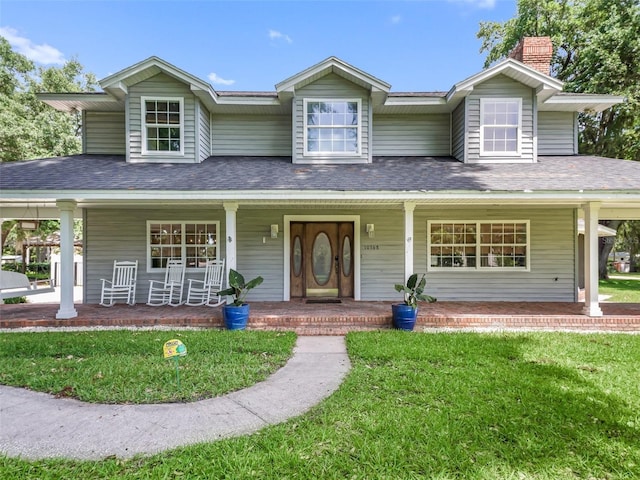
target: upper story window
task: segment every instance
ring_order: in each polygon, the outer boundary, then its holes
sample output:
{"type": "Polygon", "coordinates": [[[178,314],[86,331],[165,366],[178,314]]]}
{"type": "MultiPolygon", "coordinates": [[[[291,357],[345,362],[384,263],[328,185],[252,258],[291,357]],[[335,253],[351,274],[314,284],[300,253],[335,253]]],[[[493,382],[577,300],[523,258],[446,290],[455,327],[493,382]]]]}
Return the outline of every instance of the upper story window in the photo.
{"type": "Polygon", "coordinates": [[[522,100],[519,98],[481,98],[480,103],[481,131],[481,155],[519,155],[520,147],[520,139],[522,108],[522,100]]]}
{"type": "Polygon", "coordinates": [[[305,155],[358,155],[360,151],[360,124],[361,100],[357,99],[349,100],[328,100],[304,99],[304,107],[305,155]]]}
{"type": "Polygon", "coordinates": [[[182,98],[156,98],[142,97],[143,139],[142,154],[183,154],[184,112],[182,98]]]}

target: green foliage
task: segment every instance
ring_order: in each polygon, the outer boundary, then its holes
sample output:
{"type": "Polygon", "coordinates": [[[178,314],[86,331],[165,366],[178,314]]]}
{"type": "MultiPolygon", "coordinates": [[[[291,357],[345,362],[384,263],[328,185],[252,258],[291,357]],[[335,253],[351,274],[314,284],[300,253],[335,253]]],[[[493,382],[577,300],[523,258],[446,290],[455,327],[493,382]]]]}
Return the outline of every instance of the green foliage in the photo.
{"type": "Polygon", "coordinates": [[[12,50],[8,41],[0,35],[0,161],[13,161],[73,154],[81,151],[80,133],[81,129],[81,118],[78,113],[72,114],[57,111],[37,99],[36,93],[52,93],[93,91],[97,82],[93,74],[82,73],[83,66],[75,59],[69,60],[61,67],[38,67],[24,56],[12,50]]]}
{"type": "Polygon", "coordinates": [[[228,277],[228,283],[229,287],[227,289],[217,292],[216,295],[225,296],[233,296],[234,298],[232,305],[237,306],[241,306],[244,304],[244,300],[249,291],[250,290],[260,285],[263,281],[263,277],[259,276],[248,282],[246,282],[243,276],[238,272],[233,269],[230,269],[228,277]]]}
{"type": "Polygon", "coordinates": [[[414,273],[409,278],[406,285],[402,284],[395,284],[395,291],[404,293],[404,303],[409,306],[417,307],[418,301],[426,301],[429,303],[434,303],[437,299],[431,296],[424,294],[426,283],[425,275],[423,274],[419,282],[418,279],[418,275],[414,273]]]}
{"type": "Polygon", "coordinates": [[[296,336],[291,332],[246,332],[240,337],[229,331],[208,330],[196,331],[140,331],[118,330],[110,331],[15,333],[3,334],[0,338],[0,383],[28,388],[92,402],[111,403],[147,403],[189,401],[212,397],[249,386],[264,379],[284,365],[291,354],[296,336]],[[173,376],[174,368],[163,356],[163,343],[174,338],[180,339],[187,348],[187,356],[180,358],[181,388],[177,391],[173,376]]]}
{"type": "Polygon", "coordinates": [[[518,12],[515,17],[504,22],[481,22],[477,35],[482,41],[481,51],[488,52],[485,66],[506,57],[523,36],[550,36],[553,42],[554,52],[552,63],[552,75],[565,82],[565,91],[598,94],[615,94],[625,96],[626,102],[601,113],[580,113],[580,149],[582,153],[635,160],[640,160],[640,36],[640,4],[635,0],[518,0],[518,12]]]}
{"type": "Polygon", "coordinates": [[[6,298],[3,300],[4,304],[20,304],[27,303],[27,301],[26,297],[22,296],[20,297],[16,297],[6,298]]]}
{"type": "Polygon", "coordinates": [[[599,294],[608,296],[607,302],[622,303],[636,303],[640,304],[640,275],[636,273],[634,274],[622,274],[615,272],[614,274],[615,278],[604,280],[600,280],[599,285],[599,294]]]}
{"type": "MultiPolygon", "coordinates": [[[[640,478],[640,398],[638,391],[640,344],[639,335],[543,333],[479,334],[470,333],[405,335],[397,331],[349,333],[347,343],[352,368],[337,392],[309,412],[281,424],[265,428],[255,434],[192,445],[146,457],[125,460],[109,457],[94,461],[51,459],[37,461],[0,457],[0,477],[10,479],[158,479],[162,478],[279,479],[452,479],[478,480],[501,479],[552,480],[599,479],[616,480],[640,478]]],[[[233,335],[233,342],[242,342],[243,336],[233,335]]],[[[226,355],[218,359],[224,367],[226,355]]]]}

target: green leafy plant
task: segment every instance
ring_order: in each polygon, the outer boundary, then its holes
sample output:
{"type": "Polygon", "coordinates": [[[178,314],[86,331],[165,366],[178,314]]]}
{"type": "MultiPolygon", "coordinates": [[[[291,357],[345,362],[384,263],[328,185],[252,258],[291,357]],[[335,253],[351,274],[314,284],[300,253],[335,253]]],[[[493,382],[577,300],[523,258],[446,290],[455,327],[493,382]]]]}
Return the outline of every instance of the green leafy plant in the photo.
{"type": "Polygon", "coordinates": [[[407,281],[406,285],[404,284],[395,284],[395,290],[404,294],[404,304],[416,308],[418,301],[426,301],[429,303],[437,302],[437,298],[424,294],[426,283],[425,275],[423,274],[419,282],[418,280],[418,274],[412,274],[407,281]]]}
{"type": "Polygon", "coordinates": [[[239,306],[243,306],[245,297],[249,293],[247,292],[263,283],[263,277],[259,276],[246,283],[243,276],[238,272],[232,269],[230,269],[228,277],[228,283],[229,287],[227,289],[217,292],[216,295],[225,296],[233,296],[234,300],[230,305],[239,306]]]}

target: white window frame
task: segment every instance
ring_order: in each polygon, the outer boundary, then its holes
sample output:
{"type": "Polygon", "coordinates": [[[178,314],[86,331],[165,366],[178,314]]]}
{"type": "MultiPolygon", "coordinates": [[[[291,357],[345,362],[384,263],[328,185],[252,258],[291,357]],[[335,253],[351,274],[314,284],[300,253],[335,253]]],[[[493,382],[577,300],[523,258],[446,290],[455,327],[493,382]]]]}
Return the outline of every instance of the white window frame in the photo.
{"type": "MultiPolygon", "coordinates": [[[[181,241],[179,245],[173,243],[165,244],[168,249],[171,244],[175,248],[180,248],[180,258],[186,261],[187,257],[187,248],[192,244],[188,242],[186,232],[186,225],[202,224],[211,225],[215,225],[216,232],[213,245],[206,243],[196,243],[196,245],[202,245],[208,248],[215,248],[215,259],[220,259],[220,221],[212,220],[146,220],[146,246],[147,268],[148,273],[164,271],[165,267],[152,267],[152,260],[157,257],[152,257],[152,248],[161,248],[151,242],[151,225],[160,224],[166,224],[181,225],[181,241]]],[[[204,269],[204,265],[197,267],[186,267],[186,271],[191,272],[202,272],[204,269]]],[[[166,258],[179,258],[175,256],[166,258]]]]}
{"type": "Polygon", "coordinates": [[[451,272],[460,271],[467,272],[471,271],[494,272],[529,272],[531,267],[530,259],[531,247],[531,241],[530,220],[495,219],[493,220],[433,220],[427,221],[427,271],[432,271],[451,272]],[[511,243],[496,243],[497,246],[517,247],[523,245],[526,249],[526,264],[524,267],[520,266],[511,266],[507,267],[493,266],[482,266],[481,255],[482,247],[490,244],[481,242],[481,226],[487,224],[491,225],[506,224],[524,224],[526,231],[526,243],[515,242],[511,243]],[[439,225],[444,224],[458,225],[463,224],[474,224],[476,228],[475,231],[475,242],[462,244],[453,243],[441,244],[433,244],[431,228],[433,224],[439,225]],[[440,246],[464,248],[465,246],[469,248],[473,246],[475,255],[475,266],[465,266],[463,261],[460,265],[444,266],[432,266],[432,246],[440,246]]]}
{"type": "MultiPolygon", "coordinates": [[[[319,157],[355,157],[361,155],[362,147],[362,137],[361,133],[362,117],[362,99],[358,98],[303,98],[303,134],[304,138],[303,153],[304,156],[319,157]],[[357,114],[357,143],[355,152],[334,152],[322,151],[312,152],[308,151],[308,116],[307,111],[308,103],[318,103],[316,102],[329,103],[356,103],[358,111],[357,114]]],[[[329,126],[313,125],[312,128],[353,128],[353,125],[333,125],[329,126]]]]}
{"type": "Polygon", "coordinates": [[[185,120],[184,101],[183,97],[146,96],[145,96],[141,96],[141,126],[142,140],[141,151],[142,155],[165,156],[184,156],[184,126],[185,120]],[[158,128],[177,128],[168,124],[152,124],[146,122],[146,101],[179,102],[180,107],[180,124],[176,127],[180,129],[180,151],[149,150],[147,147],[147,127],[158,128]]]}
{"type": "Polygon", "coordinates": [[[520,156],[521,152],[522,122],[522,98],[510,98],[489,97],[480,99],[480,156],[503,156],[507,157],[520,156]],[[517,129],[516,138],[516,150],[512,151],[493,151],[485,150],[485,127],[494,127],[515,128],[517,129]],[[484,111],[487,104],[497,102],[512,102],[517,103],[518,109],[518,121],[516,125],[510,124],[484,124],[484,111]]]}

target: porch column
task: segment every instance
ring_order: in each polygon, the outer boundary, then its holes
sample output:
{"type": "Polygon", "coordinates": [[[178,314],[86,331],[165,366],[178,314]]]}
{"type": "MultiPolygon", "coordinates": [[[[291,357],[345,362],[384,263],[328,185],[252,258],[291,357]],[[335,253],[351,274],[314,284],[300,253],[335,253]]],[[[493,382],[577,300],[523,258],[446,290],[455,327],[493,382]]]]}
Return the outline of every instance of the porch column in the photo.
{"type": "Polygon", "coordinates": [[[414,254],[414,241],[413,237],[414,233],[414,219],[413,215],[416,204],[412,202],[404,202],[403,209],[404,207],[404,252],[405,266],[404,270],[405,276],[405,282],[413,274],[414,254]]]}
{"type": "Polygon", "coordinates": [[[237,270],[237,250],[236,227],[236,213],[239,207],[238,203],[232,202],[224,202],[223,204],[226,214],[226,267],[227,279],[229,270],[232,269],[237,270]]]}
{"type": "Polygon", "coordinates": [[[74,211],[77,204],[73,201],[65,201],[57,201],[57,206],[60,211],[60,266],[61,271],[60,294],[60,304],[59,309],[56,315],[56,319],[65,319],[77,317],[77,312],[74,307],[74,276],[73,272],[74,260],[74,240],[73,229],[74,211]]]}
{"type": "Polygon", "coordinates": [[[598,269],[598,223],[600,203],[596,202],[591,202],[584,205],[585,226],[584,239],[584,261],[585,283],[585,305],[583,309],[583,314],[593,317],[598,317],[604,315],[599,305],[598,296],[599,292],[598,287],[599,276],[598,269]]]}

